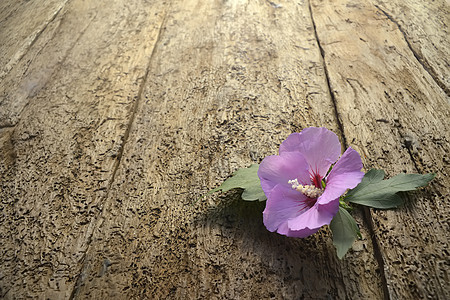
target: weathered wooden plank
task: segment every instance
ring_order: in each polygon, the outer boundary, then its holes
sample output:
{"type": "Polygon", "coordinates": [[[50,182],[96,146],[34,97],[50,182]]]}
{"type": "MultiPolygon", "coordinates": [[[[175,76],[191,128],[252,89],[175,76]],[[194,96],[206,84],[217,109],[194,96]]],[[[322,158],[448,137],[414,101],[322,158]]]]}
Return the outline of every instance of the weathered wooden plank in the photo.
{"type": "Polygon", "coordinates": [[[11,4],[15,1],[7,1],[14,7],[13,13],[7,15],[3,30],[5,43],[3,47],[6,54],[12,52],[12,57],[8,55],[4,57],[6,65],[2,69],[0,80],[0,101],[2,108],[0,112],[0,128],[11,127],[17,124],[20,113],[27,104],[47,83],[50,78],[74,46],[94,17],[92,12],[81,15],[79,20],[67,19],[64,11],[60,11],[66,1],[59,3],[59,6],[44,6],[38,9],[39,1],[33,1],[29,4],[15,5],[11,4]],[[68,21],[73,22],[74,29],[68,24],[61,24],[68,21]],[[43,8],[49,10],[44,14],[43,8]],[[60,39],[52,39],[56,35],[60,39]],[[8,15],[12,20],[8,22],[8,15]],[[17,23],[24,23],[20,27],[17,23]],[[34,16],[37,11],[39,16],[34,16]]]}
{"type": "MultiPolygon", "coordinates": [[[[409,197],[408,205],[395,211],[372,211],[376,236],[380,247],[389,296],[394,299],[450,299],[448,280],[448,239],[449,225],[448,221],[450,185],[449,174],[449,127],[450,111],[449,98],[415,57],[398,26],[376,7],[367,1],[312,1],[313,14],[320,42],[323,48],[331,86],[346,138],[364,155],[366,168],[375,167],[386,169],[390,175],[400,172],[436,172],[437,176],[431,187],[409,197]]],[[[433,25],[416,23],[418,29],[433,25]]],[[[433,28],[444,33],[446,28],[433,28]]]]}
{"type": "Polygon", "coordinates": [[[26,53],[31,46],[47,26],[56,16],[68,0],[61,0],[39,1],[35,0],[29,1],[2,1],[0,4],[0,80],[6,76],[6,75],[14,66],[26,53]]]}
{"type": "Polygon", "coordinates": [[[397,25],[404,36],[409,46],[416,57],[435,80],[441,88],[443,88],[448,96],[450,96],[450,35],[448,27],[450,23],[450,7],[449,2],[444,0],[428,1],[406,0],[394,0],[390,1],[380,0],[376,0],[372,2],[393,22],[397,25]]]}
{"type": "MultiPolygon", "coordinates": [[[[262,225],[261,214],[263,204],[241,203],[233,196],[208,198],[206,203],[192,200],[237,169],[276,151],[276,146],[288,133],[310,125],[323,125],[339,131],[306,3],[241,2],[205,3],[198,1],[173,2],[146,79],[146,69],[162,20],[163,4],[99,2],[73,0],[18,57],[1,82],[0,121],[0,145],[1,251],[0,296],[7,298],[63,298],[107,295],[116,297],[149,296],[245,298],[382,298],[382,286],[368,233],[363,226],[364,240],[358,241],[347,261],[337,263],[327,231],[306,240],[291,240],[267,232],[262,225]],[[139,96],[141,83],[145,81],[145,98],[139,96]]],[[[436,25],[422,24],[423,16],[411,23],[394,4],[376,2],[378,7],[359,1],[313,2],[317,30],[326,60],[329,81],[347,141],[365,155],[365,167],[383,167],[392,174],[401,171],[438,171],[438,179],[426,193],[417,193],[412,204],[396,212],[372,212],[388,296],[395,298],[450,298],[446,282],[449,198],[448,165],[448,99],[438,86],[446,71],[433,49],[417,48],[430,39],[417,33],[436,25]],[[420,51],[435,73],[429,71],[414,58],[420,51]]],[[[446,28],[435,28],[436,37],[446,36],[446,28]]],[[[435,52],[449,50],[442,42],[435,52]]]]}
{"type": "Polygon", "coordinates": [[[0,197],[1,201],[0,236],[2,243],[0,261],[0,297],[8,299],[34,298],[39,299],[60,299],[69,298],[81,268],[83,258],[89,244],[95,220],[99,215],[120,158],[144,79],[151,54],[161,26],[163,8],[162,4],[139,1],[93,1],[73,0],[68,3],[57,17],[42,33],[38,39],[2,82],[2,89],[7,98],[1,101],[1,111],[8,119],[7,127],[0,131],[0,171],[0,197]],[[22,82],[38,82],[26,95],[12,83],[17,75],[22,82]],[[21,101],[21,109],[14,106],[15,100],[21,101]]]}
{"type": "Polygon", "coordinates": [[[263,204],[239,202],[236,195],[209,198],[195,202],[196,198],[218,184],[233,171],[277,152],[277,145],[290,133],[308,125],[324,125],[339,132],[307,3],[286,2],[279,8],[267,1],[173,1],[152,61],[143,100],[139,103],[135,121],[111,190],[96,228],[74,296],[78,298],[227,299],[312,299],[340,298],[363,299],[382,298],[383,293],[370,239],[358,241],[351,256],[341,262],[337,261],[329,233],[325,230],[307,240],[291,239],[267,232],[262,223],[263,204]]]}

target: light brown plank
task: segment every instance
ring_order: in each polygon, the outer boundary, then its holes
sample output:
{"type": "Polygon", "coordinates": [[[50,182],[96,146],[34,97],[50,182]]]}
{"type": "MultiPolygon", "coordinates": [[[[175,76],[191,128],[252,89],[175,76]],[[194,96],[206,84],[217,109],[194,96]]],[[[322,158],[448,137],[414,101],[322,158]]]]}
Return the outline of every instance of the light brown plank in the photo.
{"type": "Polygon", "coordinates": [[[152,4],[139,1],[92,1],[74,0],[69,2],[25,55],[8,74],[7,84],[1,86],[8,98],[1,103],[2,112],[8,119],[8,127],[0,131],[1,165],[0,185],[1,213],[0,221],[1,255],[0,297],[8,299],[34,298],[39,299],[69,299],[80,272],[84,254],[87,249],[96,219],[103,208],[103,204],[120,158],[151,55],[162,21],[163,5],[159,3],[152,4]],[[25,92],[13,84],[16,75],[22,83],[38,82],[25,92]],[[16,100],[21,102],[19,107],[14,106],[16,100]]]}
{"type": "Polygon", "coordinates": [[[261,160],[264,156],[276,153],[279,143],[290,133],[310,125],[322,125],[339,132],[307,4],[283,3],[281,8],[276,8],[267,1],[237,1],[217,2],[192,0],[173,2],[151,63],[143,100],[139,105],[136,116],[116,178],[93,237],[75,295],[79,299],[91,298],[212,299],[294,299],[329,298],[376,299],[382,297],[381,283],[368,234],[364,230],[365,239],[356,243],[355,248],[345,261],[338,262],[330,235],[325,229],[315,236],[303,240],[286,238],[267,231],[262,224],[263,204],[241,202],[236,194],[223,197],[212,196],[196,202],[196,198],[217,185],[236,169],[261,160]]]}
{"type": "MultiPolygon", "coordinates": [[[[3,94],[0,103],[0,195],[2,216],[0,220],[1,255],[0,296],[6,298],[170,297],[175,298],[327,298],[380,299],[385,289],[389,298],[449,298],[445,254],[448,248],[449,148],[448,134],[449,100],[438,81],[445,82],[445,42],[435,45],[446,33],[446,28],[435,28],[442,18],[426,23],[419,2],[409,1],[410,10],[397,2],[311,1],[334,99],[329,96],[322,58],[316,42],[307,2],[293,3],[262,1],[234,1],[211,3],[204,1],[173,1],[167,14],[165,4],[98,2],[73,0],[44,26],[29,44],[26,40],[35,33],[19,35],[8,43],[15,57],[0,85],[3,94]],[[335,103],[344,129],[343,138],[364,155],[366,168],[383,166],[391,175],[401,171],[418,172],[434,171],[439,174],[432,187],[410,197],[413,203],[395,212],[371,212],[386,285],[379,276],[367,225],[362,226],[364,239],[357,242],[344,262],[337,262],[327,229],[306,240],[294,240],[268,233],[262,225],[263,204],[239,202],[237,194],[221,197],[213,196],[195,204],[193,200],[225,179],[234,170],[277,152],[277,144],[293,131],[312,125],[324,125],[341,135],[334,108],[335,103]],[[432,67],[431,73],[418,54],[432,67]]],[[[0,16],[33,16],[32,5],[3,6],[0,16]]],[[[424,3],[423,12],[435,12],[442,17],[441,2],[424,3]]]]}
{"type": "Polygon", "coordinates": [[[26,1],[15,1],[8,0],[0,2],[0,80],[3,79],[26,53],[32,45],[65,5],[68,0],[60,0],[40,1],[36,0],[26,1]]]}
{"type": "MultiPolygon", "coordinates": [[[[4,34],[6,53],[9,51],[14,53],[13,57],[4,57],[8,61],[5,66],[0,77],[0,98],[2,108],[0,112],[0,128],[15,126],[23,109],[28,103],[48,82],[50,78],[56,71],[87,28],[93,19],[94,13],[86,11],[76,21],[65,15],[66,11],[62,9],[63,3],[54,10],[52,16],[42,19],[46,15],[41,10],[36,8],[37,3],[31,2],[30,5],[23,3],[14,10],[13,20],[5,23],[4,34]],[[29,26],[18,27],[23,29],[14,34],[19,21],[29,26]],[[35,24],[38,20],[42,20],[41,27],[35,24]],[[25,33],[31,30],[35,30],[28,37],[25,33]],[[36,21],[22,22],[24,20],[29,20],[29,16],[36,21]],[[35,19],[35,11],[41,12],[35,19]],[[72,22],[72,24],[62,24],[65,22],[72,22]]],[[[80,4],[78,10],[83,10],[80,4]]]]}
{"type": "Polygon", "coordinates": [[[447,96],[450,96],[450,34],[449,30],[450,18],[450,5],[448,1],[444,0],[427,1],[409,0],[394,0],[390,1],[380,0],[374,0],[373,3],[393,22],[398,26],[415,56],[435,80],[441,88],[445,90],[447,96]]]}
{"type": "MultiPolygon", "coordinates": [[[[399,172],[436,172],[437,176],[431,187],[408,196],[408,205],[395,211],[372,211],[376,237],[380,246],[389,296],[393,299],[448,299],[450,295],[448,283],[448,222],[450,181],[449,158],[450,147],[448,134],[450,114],[449,98],[417,60],[396,24],[386,17],[377,7],[366,1],[311,1],[319,38],[324,52],[332,89],[347,140],[365,155],[365,168],[376,167],[386,169],[391,176],[399,172]]],[[[435,28],[436,31],[447,29],[435,28]]],[[[421,23],[415,25],[420,29],[421,23]]]]}

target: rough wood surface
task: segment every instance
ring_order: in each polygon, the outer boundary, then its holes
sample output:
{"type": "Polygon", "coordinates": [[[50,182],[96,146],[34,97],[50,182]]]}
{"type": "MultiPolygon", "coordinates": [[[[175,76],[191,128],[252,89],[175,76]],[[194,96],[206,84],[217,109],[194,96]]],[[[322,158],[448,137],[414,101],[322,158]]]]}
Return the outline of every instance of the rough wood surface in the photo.
{"type": "Polygon", "coordinates": [[[377,237],[389,295],[396,299],[448,298],[447,266],[448,262],[448,220],[450,189],[448,155],[450,151],[449,124],[450,117],[449,98],[419,61],[409,47],[409,43],[396,24],[375,6],[368,4],[349,5],[344,1],[335,1],[327,5],[323,3],[312,5],[319,38],[323,51],[334,96],[347,141],[366,157],[364,164],[366,168],[381,167],[393,175],[400,172],[436,172],[438,176],[427,193],[415,193],[406,206],[395,211],[373,211],[374,230],[377,237]]]}
{"type": "Polygon", "coordinates": [[[140,298],[163,299],[450,299],[448,280],[448,220],[450,191],[449,82],[448,2],[442,1],[358,1],[354,0],[268,1],[89,1],[85,0],[9,2],[0,3],[0,180],[1,218],[0,297],[8,299],[37,298],[64,299],[129,299],[140,298]],[[235,171],[276,152],[279,144],[288,134],[308,126],[325,126],[338,134],[345,145],[355,147],[363,157],[365,168],[384,168],[391,175],[400,172],[437,172],[437,178],[430,187],[410,195],[406,206],[395,211],[358,210],[356,216],[364,236],[341,262],[337,259],[328,228],[307,239],[290,239],[267,231],[262,224],[263,203],[243,203],[237,192],[195,200],[235,171]]]}
{"type": "Polygon", "coordinates": [[[9,298],[32,297],[69,298],[78,277],[93,230],[112,181],[122,152],[122,146],[127,137],[129,125],[147,70],[149,60],[160,29],[162,10],[148,11],[147,6],[139,1],[131,3],[91,1],[70,1],[41,35],[43,46],[37,41],[23,59],[2,83],[6,97],[2,99],[9,124],[2,131],[4,143],[2,155],[6,156],[6,163],[2,165],[2,209],[1,232],[3,244],[2,251],[2,296],[9,298]],[[14,81],[18,73],[23,83],[36,82],[30,92],[26,89],[30,86],[14,81]],[[23,108],[17,108],[17,100],[23,108]]]}
{"type": "Polygon", "coordinates": [[[385,1],[385,0],[372,1],[376,7],[391,21],[395,24],[405,40],[412,53],[441,88],[445,91],[447,95],[450,95],[450,42],[448,28],[450,20],[450,6],[448,2],[444,0],[428,1],[402,0],[385,1]]]}
{"type": "Polygon", "coordinates": [[[0,80],[20,61],[40,35],[54,19],[68,0],[51,0],[49,1],[3,1],[0,4],[0,68],[0,80]]]}

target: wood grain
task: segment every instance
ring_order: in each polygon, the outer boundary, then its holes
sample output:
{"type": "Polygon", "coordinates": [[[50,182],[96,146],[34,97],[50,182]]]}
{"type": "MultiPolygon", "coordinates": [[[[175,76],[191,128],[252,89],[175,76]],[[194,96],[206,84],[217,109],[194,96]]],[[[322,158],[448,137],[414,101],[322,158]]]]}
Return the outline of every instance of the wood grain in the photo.
{"type": "Polygon", "coordinates": [[[389,299],[450,299],[448,283],[449,142],[448,49],[448,4],[443,1],[323,0],[297,1],[238,0],[220,1],[96,1],[80,0],[39,2],[6,0],[0,3],[0,211],[1,266],[0,273],[0,299],[81,299],[389,299]],[[291,239],[267,231],[262,223],[263,203],[240,202],[238,191],[196,200],[239,168],[260,162],[267,155],[277,154],[279,145],[289,134],[310,126],[324,126],[337,133],[344,146],[352,146],[361,153],[366,168],[384,168],[391,176],[399,172],[437,172],[432,186],[407,196],[408,205],[395,211],[354,210],[363,235],[341,262],[337,259],[328,227],[305,239],[291,239]]]}
{"type": "Polygon", "coordinates": [[[449,298],[446,276],[448,237],[448,217],[450,188],[448,157],[450,146],[448,133],[450,116],[449,98],[415,57],[399,28],[376,7],[369,3],[341,1],[313,1],[313,10],[319,38],[324,51],[331,86],[347,140],[365,157],[364,164],[366,168],[375,167],[386,169],[391,176],[401,172],[436,172],[437,176],[431,187],[424,192],[413,193],[409,198],[406,207],[393,211],[372,211],[374,226],[390,297],[394,299],[449,298]]]}
{"type": "Polygon", "coordinates": [[[34,1],[2,1],[0,4],[0,41],[2,41],[0,45],[0,80],[4,78],[11,70],[23,57],[37,40],[41,34],[60,12],[68,0],[34,1]]]}
{"type": "Polygon", "coordinates": [[[335,298],[380,296],[382,292],[374,258],[370,252],[370,239],[361,241],[355,257],[343,262],[337,262],[329,234],[324,231],[320,235],[304,240],[294,240],[268,233],[262,225],[262,204],[240,203],[235,196],[208,198],[208,202],[193,202],[208,189],[215,186],[237,168],[259,161],[266,155],[276,153],[279,142],[300,125],[324,125],[337,129],[324,75],[320,52],[317,46],[307,6],[285,5],[283,10],[276,9],[264,2],[206,4],[202,1],[181,1],[173,4],[152,61],[143,100],[140,104],[109,199],[98,225],[88,252],[83,276],[77,294],[78,298],[115,297],[133,298],[146,297],[158,299],[175,298],[235,299],[240,298],[335,298]]]}
{"type": "Polygon", "coordinates": [[[27,298],[69,298],[78,277],[86,250],[89,245],[94,223],[100,213],[121,154],[123,145],[151,54],[158,35],[162,19],[160,15],[163,11],[161,6],[133,2],[121,3],[83,1],[76,0],[69,3],[54,22],[41,35],[40,40],[48,41],[42,50],[29,49],[30,62],[16,64],[18,69],[7,76],[23,72],[23,82],[36,79],[39,83],[32,92],[22,99],[22,109],[15,109],[13,102],[23,91],[8,83],[15,80],[5,80],[4,91],[7,96],[2,105],[10,120],[16,120],[2,131],[2,154],[8,159],[2,165],[1,188],[2,210],[0,226],[2,245],[2,256],[1,297],[14,299],[27,298]],[[42,67],[46,68],[44,77],[37,75],[42,67]],[[142,12],[135,16],[135,11],[142,12]]]}
{"type": "Polygon", "coordinates": [[[406,42],[416,58],[450,98],[450,42],[448,29],[448,25],[450,21],[450,7],[447,1],[443,0],[434,1],[398,0],[390,1],[378,0],[373,2],[376,7],[380,10],[397,26],[399,31],[403,34],[406,42]]]}

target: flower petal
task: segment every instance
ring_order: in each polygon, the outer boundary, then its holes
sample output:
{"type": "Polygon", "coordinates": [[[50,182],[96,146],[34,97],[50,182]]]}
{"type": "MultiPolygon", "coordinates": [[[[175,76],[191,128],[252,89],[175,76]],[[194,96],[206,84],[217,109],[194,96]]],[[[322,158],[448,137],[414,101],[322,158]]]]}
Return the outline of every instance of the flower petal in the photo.
{"type": "Polygon", "coordinates": [[[278,184],[282,184],[291,187],[288,183],[289,180],[296,179],[300,182],[309,182],[308,165],[303,156],[297,152],[286,152],[279,156],[275,155],[266,157],[261,163],[258,170],[258,175],[260,179],[262,188],[268,198],[273,188],[278,184]]]}
{"type": "Polygon", "coordinates": [[[290,236],[288,235],[290,230],[289,229],[287,224],[287,220],[286,220],[283,222],[278,226],[277,233],[283,235],[290,236]]]}
{"type": "Polygon", "coordinates": [[[290,237],[300,238],[304,238],[309,236],[317,232],[320,228],[311,229],[307,228],[297,231],[290,230],[288,226],[288,221],[285,221],[278,226],[277,233],[283,235],[290,237]]]}
{"type": "Polygon", "coordinates": [[[291,231],[302,231],[307,232],[311,230],[318,229],[324,225],[328,225],[336,214],[339,208],[339,200],[333,201],[323,205],[318,203],[317,203],[311,208],[295,218],[288,220],[288,226],[291,231]]]}
{"type": "Polygon", "coordinates": [[[364,172],[360,172],[363,166],[359,153],[350,147],[349,147],[342,156],[333,168],[326,180],[326,185],[325,192],[319,197],[318,202],[321,204],[325,204],[338,198],[345,193],[346,189],[351,189],[357,186],[361,181],[364,175],[364,172]]]}
{"type": "Polygon", "coordinates": [[[285,152],[292,152],[297,151],[303,154],[310,167],[309,171],[319,175],[323,178],[326,174],[330,166],[339,158],[341,151],[341,145],[336,134],[325,128],[309,127],[298,133],[294,133],[288,136],[288,138],[280,145],[280,155],[285,152]]]}
{"type": "MultiPolygon", "coordinates": [[[[288,220],[297,216],[302,205],[303,201],[307,199],[304,195],[292,189],[288,186],[280,185],[276,185],[273,189],[268,198],[265,209],[263,213],[263,218],[264,224],[268,230],[272,232],[278,229],[281,229],[281,226],[288,220]]],[[[279,233],[283,234],[283,229],[279,233]]]]}
{"type": "Polygon", "coordinates": [[[307,228],[306,228],[305,229],[296,231],[290,230],[288,230],[288,231],[285,235],[289,237],[304,238],[309,236],[317,232],[320,228],[311,229],[307,228]]]}

